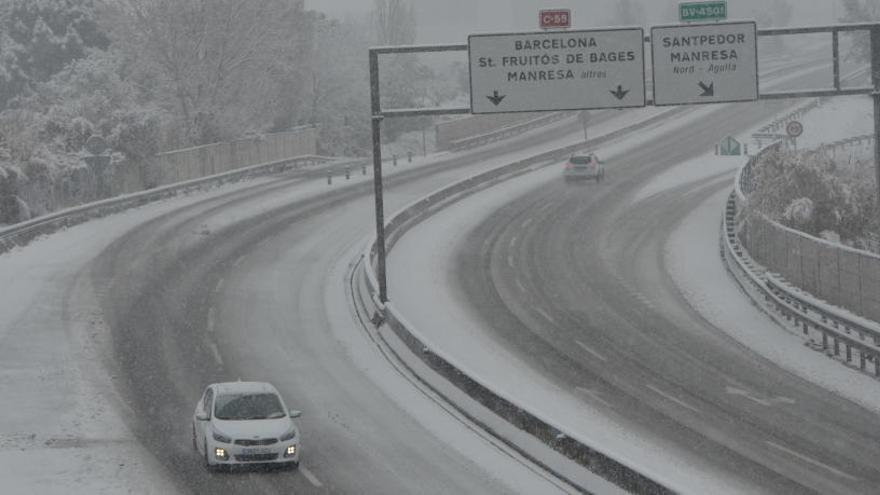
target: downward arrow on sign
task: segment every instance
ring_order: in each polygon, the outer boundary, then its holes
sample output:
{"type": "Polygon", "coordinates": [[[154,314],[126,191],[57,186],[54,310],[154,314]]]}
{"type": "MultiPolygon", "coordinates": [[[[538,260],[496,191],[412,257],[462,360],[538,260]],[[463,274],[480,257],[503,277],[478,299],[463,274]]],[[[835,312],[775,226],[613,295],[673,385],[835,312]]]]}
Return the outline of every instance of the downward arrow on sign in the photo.
{"type": "Polygon", "coordinates": [[[629,92],[629,90],[623,90],[622,85],[618,85],[616,91],[612,90],[611,92],[618,100],[622,100],[629,92]]]}
{"type": "Polygon", "coordinates": [[[503,100],[506,96],[507,95],[499,95],[499,94],[498,90],[495,90],[493,95],[491,96],[487,96],[488,99],[496,106],[498,106],[503,100]]]}

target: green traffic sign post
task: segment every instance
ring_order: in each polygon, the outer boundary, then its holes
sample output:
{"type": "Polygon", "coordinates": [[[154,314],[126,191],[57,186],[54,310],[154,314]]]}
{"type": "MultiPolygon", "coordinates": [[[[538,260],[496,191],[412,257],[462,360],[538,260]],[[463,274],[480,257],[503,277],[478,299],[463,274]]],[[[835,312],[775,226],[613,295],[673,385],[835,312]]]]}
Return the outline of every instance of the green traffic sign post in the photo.
{"type": "Polygon", "coordinates": [[[720,155],[723,156],[739,156],[743,154],[742,152],[741,143],[734,138],[729,136],[722,140],[719,147],[720,155]]]}
{"type": "Polygon", "coordinates": [[[689,2],[679,4],[679,13],[681,22],[699,22],[722,21],[727,19],[727,1],[712,1],[710,2],[689,2]]]}

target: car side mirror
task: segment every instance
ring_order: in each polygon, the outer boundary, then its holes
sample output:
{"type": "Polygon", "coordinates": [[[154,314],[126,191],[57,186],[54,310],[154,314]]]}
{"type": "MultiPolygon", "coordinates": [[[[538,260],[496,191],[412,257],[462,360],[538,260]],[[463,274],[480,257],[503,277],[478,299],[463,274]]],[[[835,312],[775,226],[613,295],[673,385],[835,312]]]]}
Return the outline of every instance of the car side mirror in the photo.
{"type": "Polygon", "coordinates": [[[199,421],[206,421],[210,419],[210,416],[205,412],[198,412],[195,417],[199,421]]]}
{"type": "Polygon", "coordinates": [[[302,416],[302,411],[296,410],[290,410],[289,415],[292,418],[298,418],[302,416]]]}

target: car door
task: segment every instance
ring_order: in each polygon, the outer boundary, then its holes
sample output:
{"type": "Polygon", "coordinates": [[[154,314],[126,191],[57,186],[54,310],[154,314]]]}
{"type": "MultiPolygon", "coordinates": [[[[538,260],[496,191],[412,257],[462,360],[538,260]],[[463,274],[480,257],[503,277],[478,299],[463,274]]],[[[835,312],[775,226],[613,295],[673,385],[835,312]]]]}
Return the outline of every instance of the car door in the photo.
{"type": "Polygon", "coordinates": [[[209,418],[207,421],[203,420],[194,419],[196,435],[197,445],[199,449],[202,449],[205,444],[205,434],[213,409],[213,397],[214,395],[212,387],[208,387],[203,395],[198,407],[196,413],[203,412],[207,414],[209,418]]]}

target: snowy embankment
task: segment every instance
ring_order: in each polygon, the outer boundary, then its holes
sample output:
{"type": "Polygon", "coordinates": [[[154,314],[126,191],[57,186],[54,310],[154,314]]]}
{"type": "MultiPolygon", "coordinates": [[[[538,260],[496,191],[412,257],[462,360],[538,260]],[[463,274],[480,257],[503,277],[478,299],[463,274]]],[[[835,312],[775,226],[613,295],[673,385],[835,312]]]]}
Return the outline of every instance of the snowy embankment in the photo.
{"type": "MultiPolygon", "coordinates": [[[[719,258],[717,233],[719,216],[723,211],[730,191],[722,191],[710,198],[684,220],[678,229],[672,233],[666,251],[666,259],[672,276],[683,295],[709,321],[732,337],[790,372],[871,410],[880,412],[880,394],[866,392],[873,390],[878,392],[878,383],[874,378],[844,366],[805,345],[802,336],[785,331],[766,314],[751,302],[719,258]]],[[[871,132],[873,123],[872,108],[867,96],[832,98],[802,118],[805,133],[798,140],[799,149],[814,149],[820,145],[871,132]]]]}

